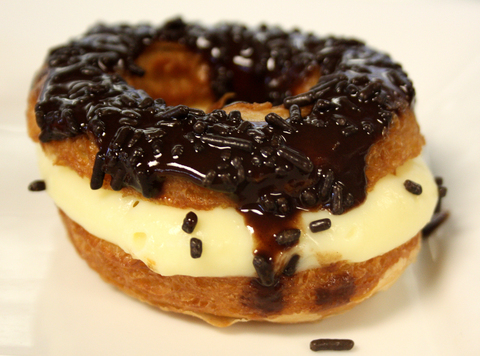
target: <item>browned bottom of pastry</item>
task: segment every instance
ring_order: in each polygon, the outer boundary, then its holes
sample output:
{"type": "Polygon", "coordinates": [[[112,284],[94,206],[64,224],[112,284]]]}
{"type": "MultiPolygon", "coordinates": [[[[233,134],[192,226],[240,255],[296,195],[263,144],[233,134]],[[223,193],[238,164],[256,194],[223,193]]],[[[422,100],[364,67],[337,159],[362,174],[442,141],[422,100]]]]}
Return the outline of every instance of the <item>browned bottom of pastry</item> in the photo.
{"type": "Polygon", "coordinates": [[[259,320],[283,323],[292,323],[318,320],[328,316],[346,311],[378,291],[389,287],[415,258],[420,247],[420,233],[404,244],[385,254],[360,263],[337,262],[315,269],[299,272],[290,277],[281,276],[274,287],[265,287],[259,284],[254,277],[213,277],[163,276],[152,271],[142,262],[133,258],[118,247],[90,234],[60,210],[61,215],[70,237],[78,252],[101,277],[133,297],[164,310],[196,316],[215,326],[227,326],[239,321],[259,320]]]}

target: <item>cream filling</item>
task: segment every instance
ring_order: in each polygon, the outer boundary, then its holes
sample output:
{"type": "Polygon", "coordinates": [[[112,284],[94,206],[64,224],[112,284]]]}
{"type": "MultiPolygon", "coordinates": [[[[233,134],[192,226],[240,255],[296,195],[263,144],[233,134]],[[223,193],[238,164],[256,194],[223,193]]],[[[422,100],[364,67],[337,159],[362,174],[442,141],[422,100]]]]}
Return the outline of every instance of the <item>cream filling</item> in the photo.
{"type": "MultiPolygon", "coordinates": [[[[242,215],[235,208],[216,208],[208,211],[183,209],[161,205],[105,189],[91,190],[88,179],[82,178],[70,168],[53,164],[52,159],[46,156],[39,146],[38,153],[41,173],[46,183],[48,193],[58,207],[90,233],[114,244],[144,263],[152,270],[165,276],[180,275],[221,277],[228,276],[256,276],[252,262],[255,248],[252,227],[246,226],[242,215]],[[185,233],[181,227],[185,216],[191,210],[198,215],[198,223],[192,234],[185,233]],[[190,252],[190,240],[194,236],[202,241],[203,252],[200,258],[192,258],[190,252]]],[[[279,258],[280,263],[285,263],[292,254],[300,254],[297,270],[303,270],[317,267],[328,262],[343,260],[361,262],[390,251],[411,239],[429,222],[437,201],[437,187],[427,166],[421,158],[414,158],[397,169],[396,175],[388,175],[377,182],[363,204],[342,215],[333,215],[326,211],[302,212],[301,235],[299,243],[279,258]],[[308,226],[310,222],[329,217],[332,227],[325,231],[312,233],[308,226]],[[423,193],[418,196],[408,192],[403,185],[406,178],[418,183],[423,187],[423,193]]]]}

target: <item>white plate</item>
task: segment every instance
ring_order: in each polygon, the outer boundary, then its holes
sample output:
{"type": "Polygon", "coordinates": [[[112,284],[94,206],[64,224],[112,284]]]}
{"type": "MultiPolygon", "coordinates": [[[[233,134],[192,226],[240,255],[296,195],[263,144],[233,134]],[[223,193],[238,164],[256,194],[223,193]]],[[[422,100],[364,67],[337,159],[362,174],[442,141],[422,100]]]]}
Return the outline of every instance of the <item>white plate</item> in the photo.
{"type": "Polygon", "coordinates": [[[356,344],[351,354],[359,355],[480,355],[480,304],[477,299],[480,292],[480,230],[479,226],[480,190],[477,180],[480,175],[480,118],[479,99],[480,90],[480,3],[472,1],[411,1],[407,2],[391,1],[289,1],[187,2],[178,0],[165,5],[161,1],[137,2],[128,5],[115,1],[102,2],[90,0],[77,3],[61,1],[0,2],[1,53],[0,60],[0,158],[1,162],[0,251],[0,355],[247,355],[310,355],[309,342],[316,338],[352,338],[356,344]],[[180,13],[185,19],[213,23],[225,19],[255,24],[262,22],[282,25],[286,30],[295,26],[321,34],[351,35],[366,40],[370,45],[389,53],[402,64],[413,80],[417,90],[417,114],[428,143],[428,155],[434,172],[444,177],[449,190],[444,206],[451,211],[451,217],[438,233],[426,242],[418,260],[389,291],[380,293],[348,313],[318,323],[297,325],[242,324],[223,329],[214,328],[192,318],[160,312],[126,296],[103,282],[77,255],[67,239],[51,200],[43,193],[29,193],[27,185],[38,176],[32,146],[26,137],[24,119],[26,95],[34,72],[41,64],[49,48],[85,31],[88,26],[98,21],[136,23],[142,20],[155,24],[180,13]]]}

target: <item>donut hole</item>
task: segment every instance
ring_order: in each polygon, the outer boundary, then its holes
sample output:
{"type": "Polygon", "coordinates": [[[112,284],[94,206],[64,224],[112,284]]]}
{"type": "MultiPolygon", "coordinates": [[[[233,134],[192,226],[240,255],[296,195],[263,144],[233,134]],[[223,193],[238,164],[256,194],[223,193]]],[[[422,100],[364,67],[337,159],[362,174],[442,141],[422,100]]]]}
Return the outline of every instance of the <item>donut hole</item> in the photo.
{"type": "MultiPolygon", "coordinates": [[[[211,85],[211,70],[210,65],[205,59],[203,55],[189,50],[184,46],[177,43],[163,42],[155,42],[144,50],[135,63],[146,71],[142,77],[125,74],[127,82],[134,87],[146,91],[153,99],[162,98],[168,106],[185,105],[203,110],[207,112],[221,108],[227,104],[233,102],[262,103],[268,102],[268,97],[265,91],[265,78],[249,74],[238,66],[233,65],[229,70],[233,73],[232,92],[223,93],[220,98],[216,98],[211,85]]],[[[308,71],[306,76],[297,79],[290,91],[293,96],[307,91],[318,82],[320,75],[320,67],[312,67],[308,71]]]]}
{"type": "Polygon", "coordinates": [[[216,101],[210,86],[210,69],[208,63],[205,62],[201,54],[190,52],[181,44],[162,42],[156,42],[146,48],[140,56],[136,59],[136,64],[145,70],[145,74],[141,77],[130,75],[125,75],[127,82],[135,88],[145,90],[153,99],[160,98],[164,99],[167,105],[172,106],[181,104],[209,111],[208,110],[216,101]]]}
{"type": "Polygon", "coordinates": [[[146,233],[142,232],[135,232],[133,235],[133,241],[134,247],[136,250],[140,250],[144,248],[145,245],[147,240],[147,236],[146,233]]]}

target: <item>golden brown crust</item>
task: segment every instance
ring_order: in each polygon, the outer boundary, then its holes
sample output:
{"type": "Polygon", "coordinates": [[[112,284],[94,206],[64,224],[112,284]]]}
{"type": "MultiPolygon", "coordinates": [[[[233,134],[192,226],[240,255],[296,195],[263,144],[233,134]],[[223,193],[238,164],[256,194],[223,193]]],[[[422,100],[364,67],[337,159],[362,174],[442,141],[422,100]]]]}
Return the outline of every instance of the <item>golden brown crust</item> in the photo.
{"type": "Polygon", "coordinates": [[[291,277],[282,276],[276,286],[269,288],[260,286],[255,280],[249,277],[213,277],[163,276],[152,271],[142,262],[133,258],[118,247],[92,235],[60,211],[64,223],[71,239],[81,257],[105,280],[132,296],[161,309],[196,316],[215,326],[226,326],[239,321],[253,320],[290,323],[319,320],[325,317],[346,311],[378,291],[389,286],[415,258],[420,247],[420,233],[397,248],[385,254],[360,263],[336,262],[318,268],[300,272],[291,277]]]}
{"type": "Polygon", "coordinates": [[[35,111],[35,107],[42,88],[44,84],[46,73],[46,71],[43,67],[39,72],[33,82],[32,87],[29,93],[27,101],[27,109],[26,113],[27,121],[27,132],[31,139],[35,142],[39,142],[40,129],[37,124],[36,120],[35,111]]]}
{"type": "Polygon", "coordinates": [[[372,146],[366,158],[366,174],[368,181],[368,190],[373,189],[374,184],[381,178],[388,174],[394,174],[397,167],[399,167],[407,161],[420,155],[422,148],[425,143],[424,137],[421,135],[420,130],[413,112],[409,110],[403,113],[402,117],[395,116],[393,119],[387,134],[378,142],[372,146]]]}

